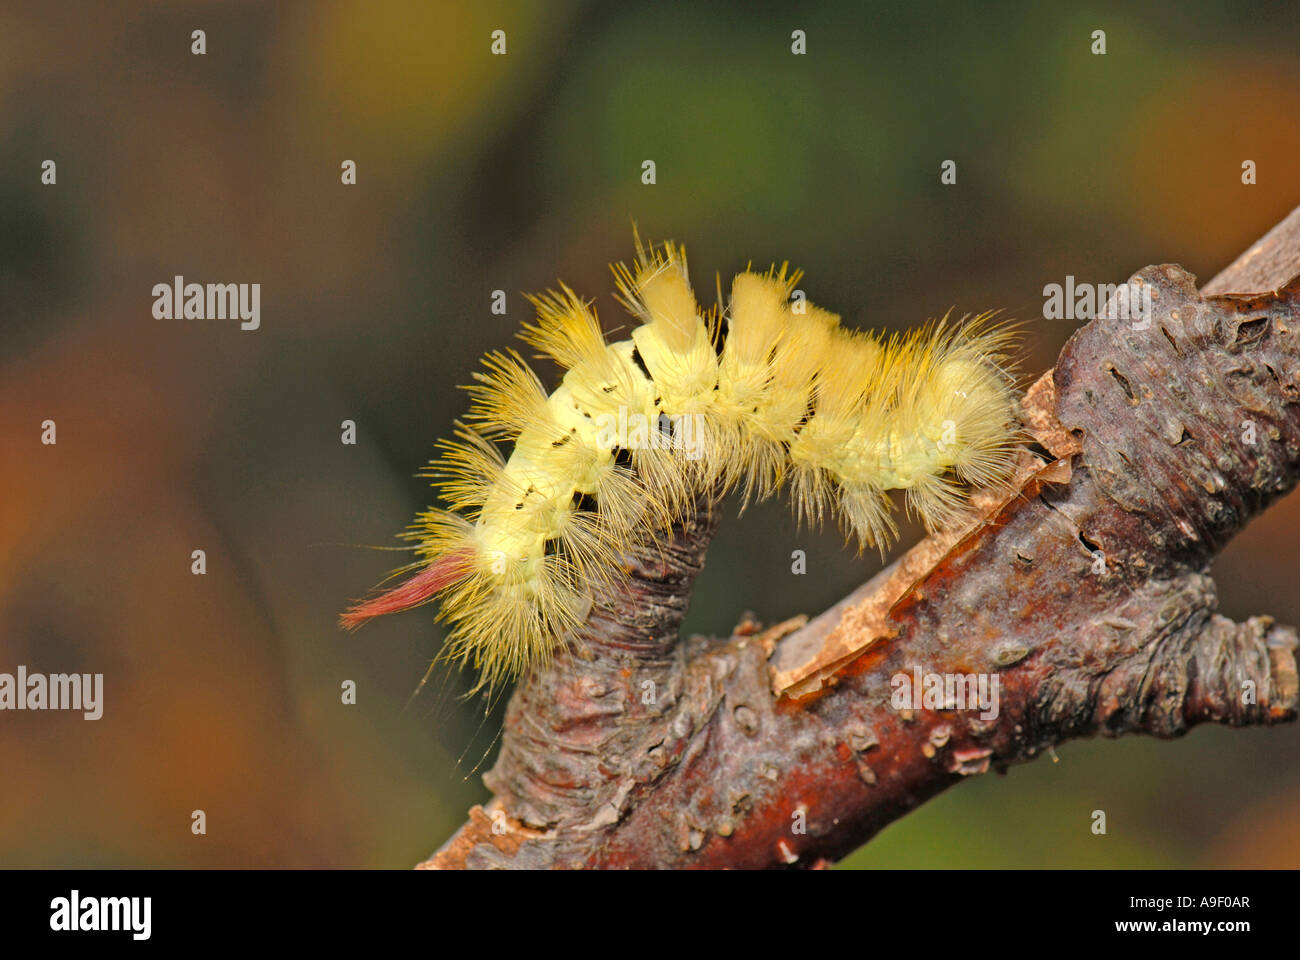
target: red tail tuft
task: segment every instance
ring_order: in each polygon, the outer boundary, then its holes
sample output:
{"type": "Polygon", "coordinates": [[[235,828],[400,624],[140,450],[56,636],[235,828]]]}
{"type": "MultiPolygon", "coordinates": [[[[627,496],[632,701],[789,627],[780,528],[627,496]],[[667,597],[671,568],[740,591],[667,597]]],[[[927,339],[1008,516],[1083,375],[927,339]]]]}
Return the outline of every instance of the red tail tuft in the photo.
{"type": "Polygon", "coordinates": [[[461,551],[441,558],[397,586],[380,594],[355,605],[340,616],[340,624],[347,630],[355,629],[371,618],[385,614],[402,611],[425,603],[446,587],[468,575],[470,568],[468,551],[461,551]]]}

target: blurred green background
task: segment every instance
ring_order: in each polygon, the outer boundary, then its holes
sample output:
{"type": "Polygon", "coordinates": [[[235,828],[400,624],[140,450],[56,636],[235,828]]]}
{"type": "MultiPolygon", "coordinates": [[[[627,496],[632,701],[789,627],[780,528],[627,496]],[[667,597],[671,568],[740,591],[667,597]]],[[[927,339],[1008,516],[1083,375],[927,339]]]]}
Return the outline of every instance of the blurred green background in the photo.
{"type": "MultiPolygon", "coordinates": [[[[94,724],[69,713],[0,714],[0,866],[407,867],[432,852],[487,795],[474,767],[491,748],[500,718],[458,698],[466,678],[442,675],[406,707],[442,636],[429,607],[342,635],[334,618],[405,556],[379,551],[432,496],[416,473],[465,406],[462,384],[484,350],[505,347],[529,312],[522,295],[564,280],[596,301],[607,330],[627,330],[605,264],[630,255],[632,218],[648,238],[685,241],[702,301],[712,302],[713,274],[788,259],[808,272],[802,288],[853,326],[903,328],[945,311],[1002,308],[1029,321],[1025,373],[1051,364],[1075,324],[1042,320],[1043,286],[1066,278],[1116,283],[1147,263],[1178,262],[1206,280],[1300,201],[1300,9],[1293,3],[1010,4],[704,3],[69,3],[44,0],[0,7],[0,671],[104,672],[105,716],[94,724]],[[262,329],[244,333],[234,321],[154,320],[151,287],[178,274],[197,282],[261,282],[262,329]],[[43,419],[57,420],[58,446],[38,443],[43,419]],[[506,30],[507,55],[489,55],[491,30],[506,30]],[[341,420],[358,423],[357,446],[339,443],[341,420]],[[192,809],[207,812],[207,836],[190,834],[192,809]],[[508,292],[508,315],[490,313],[492,290],[508,292]],[[340,683],[357,682],[358,705],[340,704],[340,683]],[[1242,160],[1257,162],[1258,185],[1241,185],[1242,160]],[[206,30],[207,54],[191,55],[191,30],[206,30]],[[57,185],[39,183],[43,160],[57,161],[57,185]],[[939,166],[957,161],[957,185],[940,185],[939,166]],[[207,575],[189,572],[195,548],[207,551],[207,575]],[[1090,54],[1093,30],[1106,30],[1107,55],[1090,54]],[[342,161],[356,161],[357,185],[340,184],[342,161]],[[807,32],[807,55],[790,53],[794,29],[807,32]],[[657,184],[640,183],[645,159],[657,162],[657,184]]],[[[1199,729],[1175,744],[1139,738],[1069,744],[1050,759],[953,789],[892,827],[847,862],[853,866],[1300,866],[1300,730],[1269,730],[1199,729]],[[1108,835],[1090,834],[1091,810],[1107,811],[1108,835]]],[[[726,633],[746,608],[768,621],[825,608],[880,567],[841,548],[838,536],[798,534],[780,502],[727,518],[691,605],[690,629],[726,633]],[[808,576],[790,575],[792,549],[808,550],[808,576]]],[[[1224,613],[1299,622],[1300,500],[1291,496],[1234,543],[1217,566],[1224,613]]]]}

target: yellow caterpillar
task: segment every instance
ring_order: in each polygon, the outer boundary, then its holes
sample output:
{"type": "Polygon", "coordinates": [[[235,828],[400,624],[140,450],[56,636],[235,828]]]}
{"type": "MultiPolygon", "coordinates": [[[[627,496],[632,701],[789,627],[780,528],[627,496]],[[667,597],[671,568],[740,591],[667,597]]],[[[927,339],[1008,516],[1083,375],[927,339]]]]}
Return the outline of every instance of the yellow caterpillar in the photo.
{"type": "Polygon", "coordinates": [[[375,616],[441,598],[441,617],[451,625],[447,655],[479,670],[479,687],[494,689],[531,665],[546,662],[568,631],[585,618],[593,592],[622,574],[619,559],[631,546],[662,537],[698,500],[738,488],[748,503],[788,486],[798,518],[816,523],[832,512],[861,546],[884,546],[897,536],[886,490],[905,490],[907,507],[932,530],[955,519],[965,506],[965,485],[985,485],[1008,475],[1016,441],[1007,358],[1012,332],[986,314],[957,325],[944,319],[889,340],[840,327],[838,317],[791,294],[802,273],[782,268],[736,275],[725,310],[700,311],[690,284],[684,250],[671,243],[645,250],[638,239],[635,264],[613,266],[621,301],[641,323],[626,341],[607,344],[592,308],[566,286],[531,299],[538,315],[519,337],[568,371],[551,394],[515,351],[489,353],[471,388],[472,409],[429,472],[447,505],[422,512],[406,536],[416,541],[419,571],[398,586],[354,606],[340,619],[350,629],[375,616]],[[497,441],[513,441],[511,456],[503,459],[497,441]]]}

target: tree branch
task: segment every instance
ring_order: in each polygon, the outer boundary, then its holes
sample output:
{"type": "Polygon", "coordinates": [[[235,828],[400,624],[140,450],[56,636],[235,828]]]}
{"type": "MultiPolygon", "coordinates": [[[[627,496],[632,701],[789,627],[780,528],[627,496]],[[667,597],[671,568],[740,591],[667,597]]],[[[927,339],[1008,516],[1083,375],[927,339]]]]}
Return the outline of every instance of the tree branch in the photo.
{"type": "Polygon", "coordinates": [[[764,631],[746,622],[730,638],[677,640],[677,628],[717,521],[706,503],[663,552],[629,558],[633,575],[617,594],[599,598],[584,629],[550,667],[523,677],[508,709],[500,758],[484,780],[495,795],[422,868],[820,866],[846,854],[912,808],[963,778],[1024,761],[1072,737],[1140,732],[1172,738],[1205,721],[1240,726],[1292,721],[1300,698],[1295,630],[1259,615],[1239,625],[1219,615],[1209,564],[1228,539],[1300,478],[1300,213],[1299,209],[1197,294],[1194,278],[1175,265],[1144,268],[1131,279],[1152,291],[1153,313],[1143,320],[1098,318],[1074,333],[1054,367],[1024,396],[1022,418],[1046,457],[1026,453],[1011,488],[980,495],[981,516],[966,527],[929,538],[835,607],[805,625],[802,618],[764,631]],[[951,701],[895,708],[896,677],[981,674],[998,692],[996,717],[951,701]]]}

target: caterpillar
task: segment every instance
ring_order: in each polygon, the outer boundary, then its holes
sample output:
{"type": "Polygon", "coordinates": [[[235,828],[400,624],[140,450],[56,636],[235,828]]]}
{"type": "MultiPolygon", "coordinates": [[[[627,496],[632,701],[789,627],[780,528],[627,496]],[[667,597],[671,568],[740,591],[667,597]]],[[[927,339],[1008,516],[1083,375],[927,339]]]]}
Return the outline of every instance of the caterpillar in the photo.
{"type": "Polygon", "coordinates": [[[439,598],[449,633],[443,656],[478,670],[477,689],[495,690],[534,664],[544,664],[588,612],[594,594],[623,575],[619,558],[634,546],[660,541],[697,502],[737,490],[744,505],[788,488],[797,520],[814,526],[833,515],[858,546],[884,548],[898,536],[887,491],[903,490],[906,509],[933,531],[960,518],[970,490],[1008,477],[1017,443],[1010,354],[1015,329],[989,312],[953,323],[948,316],[890,338],[842,327],[840,317],[794,294],[803,272],[784,265],[735,275],[726,305],[701,310],[691,286],[684,248],[671,241],[646,248],[637,236],[634,263],[612,265],[619,301],[639,322],[628,339],[608,344],[593,306],[565,286],[528,298],[537,312],[518,337],[567,371],[551,393],[515,350],[490,352],[468,386],[470,410],[425,472],[445,503],[420,513],[406,533],[418,557],[409,580],[354,604],[339,619],[349,630],[378,615],[408,609],[439,598]]]}

